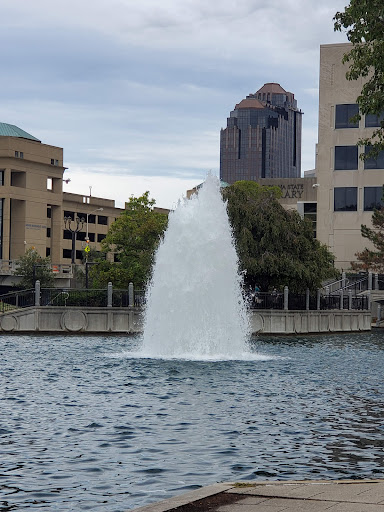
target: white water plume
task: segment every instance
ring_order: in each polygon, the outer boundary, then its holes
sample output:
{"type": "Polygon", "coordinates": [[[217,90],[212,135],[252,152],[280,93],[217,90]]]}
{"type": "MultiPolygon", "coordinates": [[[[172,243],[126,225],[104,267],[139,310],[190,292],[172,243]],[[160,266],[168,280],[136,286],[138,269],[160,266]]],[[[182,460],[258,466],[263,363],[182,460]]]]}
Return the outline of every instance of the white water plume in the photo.
{"type": "Polygon", "coordinates": [[[238,271],[238,262],[225,204],[221,197],[219,180],[213,176],[209,175],[200,190],[188,200],[181,201],[175,211],[170,214],[168,228],[156,255],[152,279],[148,289],[142,352],[144,357],[199,359],[239,359],[248,358],[247,341],[249,328],[246,309],[241,291],[242,279],[238,271]]]}

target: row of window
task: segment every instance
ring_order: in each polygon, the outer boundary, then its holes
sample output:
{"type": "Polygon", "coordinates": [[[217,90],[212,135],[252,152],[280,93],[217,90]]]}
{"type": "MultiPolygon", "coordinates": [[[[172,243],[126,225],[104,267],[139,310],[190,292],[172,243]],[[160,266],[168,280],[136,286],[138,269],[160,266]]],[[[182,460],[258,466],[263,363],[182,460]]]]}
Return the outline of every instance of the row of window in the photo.
{"type": "MultiPolygon", "coordinates": [[[[76,218],[84,219],[85,223],[87,218],[87,213],[82,213],[70,211],[64,211],[63,216],[71,219],[74,220],[76,215],[76,218]]],[[[108,216],[98,215],[97,218],[97,224],[102,225],[107,225],[108,223],[108,216]]],[[[96,215],[94,214],[88,214],[88,224],[94,224],[96,221],[96,215]]]]}
{"type": "Polygon", "coordinates": [[[24,156],[23,152],[15,151],[15,158],[19,158],[22,159],[24,158],[24,156]]]}
{"type": "MultiPolygon", "coordinates": [[[[334,187],[334,211],[357,211],[358,203],[358,187],[334,187]]],[[[373,211],[374,208],[381,208],[384,204],[382,199],[383,195],[383,187],[364,187],[364,211],[373,211]]]]}
{"type": "MultiPolygon", "coordinates": [[[[76,234],[76,239],[80,241],[85,241],[86,239],[86,233],[82,231],[81,231],[76,234]]],[[[72,239],[72,233],[68,230],[64,230],[63,233],[63,239],[72,239]]],[[[88,233],[88,240],[91,242],[95,242],[96,237],[96,233],[88,233]]],[[[106,236],[107,235],[99,233],[98,235],[97,233],[97,242],[101,242],[106,236]]],[[[46,232],[46,236],[49,238],[51,237],[51,229],[52,228],[48,227],[46,232]]]]}
{"type": "MultiPolygon", "coordinates": [[[[334,157],[334,170],[358,170],[358,162],[359,158],[358,153],[358,148],[355,144],[351,146],[335,146],[334,157]]],[[[377,158],[367,158],[364,162],[364,169],[384,169],[384,151],[381,151],[377,158]]],[[[370,150],[369,146],[365,146],[365,154],[369,156],[370,150]]]]}
{"type": "MultiPolygon", "coordinates": [[[[342,104],[336,105],[335,114],[335,129],[354,128],[359,128],[359,120],[353,120],[353,118],[359,114],[359,108],[357,104],[342,104]]],[[[365,117],[365,127],[380,127],[381,123],[384,119],[384,113],[380,114],[382,115],[368,114],[365,117]]]]}
{"type": "MultiPolygon", "coordinates": [[[[81,241],[85,241],[86,239],[86,233],[82,231],[81,231],[77,233],[76,238],[77,240],[81,241]]],[[[64,230],[63,234],[63,238],[66,239],[72,239],[72,233],[68,230],[64,230]]],[[[88,238],[90,242],[95,242],[95,233],[88,233],[88,238]]],[[[101,233],[97,234],[97,242],[101,242],[106,236],[105,234],[99,234],[101,233]]]]}

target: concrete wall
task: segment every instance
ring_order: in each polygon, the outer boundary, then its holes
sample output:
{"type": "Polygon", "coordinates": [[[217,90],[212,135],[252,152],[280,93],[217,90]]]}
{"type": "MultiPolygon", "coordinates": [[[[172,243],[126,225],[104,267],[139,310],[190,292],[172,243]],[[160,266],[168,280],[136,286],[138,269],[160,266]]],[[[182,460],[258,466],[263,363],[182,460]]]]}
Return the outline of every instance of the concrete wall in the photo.
{"type": "MultiPolygon", "coordinates": [[[[139,308],[93,308],[59,307],[33,307],[11,311],[0,315],[0,332],[77,333],[137,333],[142,331],[143,323],[143,311],[139,308]]],[[[366,331],[371,329],[371,313],[367,311],[287,311],[266,310],[262,311],[252,311],[250,320],[253,333],[274,334],[293,334],[339,332],[366,331]]]]}
{"type": "Polygon", "coordinates": [[[98,308],[54,307],[32,307],[19,310],[11,311],[0,315],[0,331],[13,332],[20,332],[61,333],[59,332],[75,333],[79,332],[86,333],[133,333],[142,331],[143,319],[143,312],[137,308],[98,308]]]}
{"type": "MultiPolygon", "coordinates": [[[[364,169],[364,163],[359,157],[357,170],[334,170],[334,154],[335,146],[354,146],[360,138],[370,137],[375,128],[365,128],[365,115],[361,119],[358,127],[354,128],[335,129],[335,113],[336,105],[345,104],[356,104],[356,99],[360,93],[365,80],[361,78],[349,82],[345,76],[350,64],[342,64],[343,55],[351,49],[351,44],[342,44],[322,45],[320,49],[319,125],[319,140],[317,148],[316,168],[318,185],[317,194],[318,205],[317,228],[317,238],[329,247],[336,257],[336,267],[340,269],[349,269],[351,261],[356,261],[356,252],[361,252],[365,247],[372,248],[371,242],[361,237],[361,224],[371,226],[372,211],[364,211],[363,199],[364,195],[364,187],[381,187],[383,183],[383,169],[364,169]],[[334,187],[357,187],[358,199],[357,211],[334,211],[334,187]]],[[[359,156],[365,148],[359,147],[359,156]]]]}
{"type": "Polygon", "coordinates": [[[371,330],[371,315],[370,311],[351,311],[343,310],[321,311],[288,311],[266,310],[264,311],[253,311],[251,315],[251,328],[253,333],[274,334],[295,334],[316,333],[339,332],[366,331],[371,330]]]}

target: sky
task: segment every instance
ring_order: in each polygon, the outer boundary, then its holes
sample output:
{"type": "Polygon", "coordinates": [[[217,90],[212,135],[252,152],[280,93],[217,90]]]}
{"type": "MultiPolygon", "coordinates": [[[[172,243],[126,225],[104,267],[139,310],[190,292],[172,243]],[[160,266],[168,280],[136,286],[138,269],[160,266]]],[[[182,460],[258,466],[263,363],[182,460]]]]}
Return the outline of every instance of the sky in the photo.
{"type": "Polygon", "coordinates": [[[265,82],[277,82],[286,90],[294,93],[299,107],[303,112],[302,172],[315,167],[315,145],[317,141],[319,53],[320,44],[347,42],[345,34],[334,33],[332,18],[337,11],[343,10],[348,0],[223,0],[216,2],[196,0],[1,0],[0,62],[1,78],[0,121],[18,126],[47,144],[64,148],[65,178],[72,180],[64,185],[64,191],[113,199],[120,208],[131,195],[138,196],[148,190],[159,207],[174,208],[187,190],[203,181],[208,172],[219,175],[219,147],[220,129],[226,127],[226,120],[234,106],[250,93],[255,93],[265,82]]]}

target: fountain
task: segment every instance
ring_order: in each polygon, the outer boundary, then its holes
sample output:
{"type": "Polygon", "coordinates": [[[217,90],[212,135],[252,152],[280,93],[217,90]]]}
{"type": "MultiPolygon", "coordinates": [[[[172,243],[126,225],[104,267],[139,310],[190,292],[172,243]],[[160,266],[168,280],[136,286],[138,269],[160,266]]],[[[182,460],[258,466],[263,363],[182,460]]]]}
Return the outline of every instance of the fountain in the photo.
{"type": "Polygon", "coordinates": [[[192,359],[239,359],[248,358],[247,343],[249,329],[246,309],[241,290],[242,278],[238,271],[238,262],[225,204],[222,200],[219,179],[209,174],[201,189],[188,200],[180,201],[175,211],[170,214],[168,228],[156,254],[152,278],[148,289],[142,355],[149,357],[192,359]]]}

